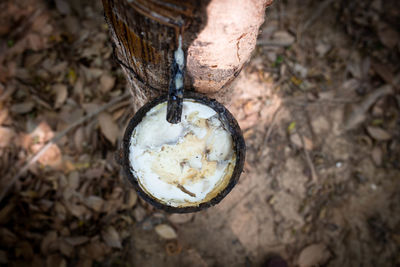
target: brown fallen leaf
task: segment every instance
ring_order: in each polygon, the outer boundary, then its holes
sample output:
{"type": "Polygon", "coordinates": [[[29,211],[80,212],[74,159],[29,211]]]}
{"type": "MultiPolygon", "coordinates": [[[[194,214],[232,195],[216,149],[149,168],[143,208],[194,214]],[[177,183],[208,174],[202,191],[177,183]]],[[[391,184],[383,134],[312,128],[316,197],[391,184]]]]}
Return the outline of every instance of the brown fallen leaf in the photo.
{"type": "Polygon", "coordinates": [[[6,264],[8,263],[8,259],[7,254],[5,251],[1,250],[0,251],[0,264],[6,264]]]}
{"type": "Polygon", "coordinates": [[[161,238],[166,239],[176,239],[177,237],[176,231],[170,226],[166,224],[160,224],[155,227],[156,234],[157,233],[161,238]]]}
{"type": "Polygon", "coordinates": [[[58,246],[60,251],[63,255],[67,257],[71,257],[73,254],[74,250],[74,246],[73,246],[64,240],[60,240],[58,246]]]}
{"type": "Polygon", "coordinates": [[[127,193],[126,194],[126,199],[125,204],[126,202],[127,208],[129,208],[130,209],[134,207],[137,202],[137,196],[136,192],[132,189],[129,189],[127,193]]]}
{"type": "Polygon", "coordinates": [[[9,113],[8,109],[2,108],[0,104],[0,125],[2,125],[8,118],[9,113]]]}
{"type": "Polygon", "coordinates": [[[16,245],[15,252],[16,257],[19,258],[21,257],[27,260],[31,260],[32,259],[34,254],[33,249],[31,245],[28,241],[21,241],[16,245]]]}
{"type": "Polygon", "coordinates": [[[388,24],[381,22],[380,22],[378,26],[378,35],[380,40],[384,45],[390,49],[393,49],[399,43],[400,39],[400,35],[397,30],[393,28],[388,24]]]}
{"type": "Polygon", "coordinates": [[[101,212],[102,209],[104,204],[104,200],[101,198],[97,196],[90,196],[84,200],[85,205],[97,212],[101,212]]]}
{"type": "Polygon", "coordinates": [[[93,265],[93,260],[88,258],[84,258],[86,259],[80,259],[76,266],[77,267],[92,267],[93,265]]]}
{"type": "Polygon", "coordinates": [[[324,264],[330,257],[331,255],[327,248],[325,244],[320,243],[318,244],[313,244],[306,247],[302,250],[300,254],[298,259],[298,263],[299,267],[305,267],[320,266],[324,264]]]}
{"type": "Polygon", "coordinates": [[[79,153],[83,151],[83,142],[84,142],[86,138],[85,134],[84,127],[80,127],[75,131],[74,138],[74,144],[76,149],[79,153]]]}
{"type": "MultiPolygon", "coordinates": [[[[46,122],[41,122],[35,129],[32,133],[28,134],[22,134],[22,145],[24,149],[32,153],[37,153],[46,143],[49,140],[54,136],[54,133],[50,127],[46,122]]],[[[38,162],[46,166],[50,166],[56,168],[60,167],[62,163],[62,157],[61,152],[59,148],[56,144],[52,144],[42,155],[39,159],[38,162]]]]}
{"type": "Polygon", "coordinates": [[[57,232],[55,231],[51,231],[47,233],[43,239],[40,246],[41,252],[46,255],[47,254],[49,253],[51,247],[54,246],[58,238],[57,232]]]}
{"type": "Polygon", "coordinates": [[[107,245],[113,248],[117,248],[122,249],[122,246],[120,237],[118,233],[113,226],[108,226],[101,234],[103,239],[107,245]]]}
{"type": "Polygon", "coordinates": [[[8,247],[13,247],[17,241],[18,240],[16,235],[12,232],[9,230],[5,228],[0,228],[0,243],[3,244],[8,247]]]}
{"type": "Polygon", "coordinates": [[[114,87],[115,81],[115,77],[112,76],[108,74],[105,74],[101,76],[100,81],[100,88],[101,92],[105,93],[109,91],[114,87]]]}
{"type": "Polygon", "coordinates": [[[373,60],[375,61],[372,61],[372,67],[377,74],[387,83],[390,84],[392,84],[394,80],[394,76],[392,68],[386,64],[376,61],[378,60],[373,60]]]}
{"type": "Polygon", "coordinates": [[[119,127],[118,126],[114,121],[109,113],[103,112],[98,117],[99,122],[101,131],[106,138],[114,145],[120,133],[119,127]]]}
{"type": "Polygon", "coordinates": [[[377,166],[380,166],[382,163],[383,154],[381,149],[379,149],[381,148],[377,146],[372,149],[371,154],[372,159],[377,166]]]}
{"type": "Polygon", "coordinates": [[[381,97],[385,95],[390,94],[393,90],[391,85],[385,85],[367,94],[361,102],[347,107],[344,114],[343,129],[347,131],[356,128],[360,124],[366,119],[366,113],[373,104],[381,97]]]}
{"type": "Polygon", "coordinates": [[[15,133],[13,129],[6,127],[1,127],[0,125],[0,148],[6,147],[11,145],[11,143],[15,136],[15,133]]]}
{"type": "Polygon", "coordinates": [[[0,210],[0,225],[3,225],[7,223],[11,218],[11,216],[10,216],[13,211],[15,207],[15,203],[13,202],[9,202],[7,205],[0,210]]]}
{"type": "Polygon", "coordinates": [[[33,109],[35,105],[33,101],[28,101],[24,102],[12,105],[10,109],[11,111],[12,112],[18,114],[24,114],[29,112],[33,109]]]}
{"type": "Polygon", "coordinates": [[[80,219],[89,218],[90,218],[92,214],[91,214],[92,212],[85,207],[86,206],[75,204],[71,204],[67,205],[68,208],[71,213],[71,214],[80,219]]]}
{"type": "Polygon", "coordinates": [[[99,261],[99,259],[101,260],[107,253],[107,249],[108,247],[103,243],[98,240],[94,241],[93,241],[85,246],[84,248],[85,252],[85,256],[86,254],[88,258],[99,261]]]}
{"type": "Polygon", "coordinates": [[[183,224],[189,222],[194,216],[194,214],[192,213],[189,213],[185,214],[173,214],[169,216],[168,215],[168,220],[173,223],[179,224],[183,224]]]}
{"type": "Polygon", "coordinates": [[[67,185],[70,189],[77,190],[80,184],[80,181],[79,172],[75,171],[73,171],[69,173],[67,181],[67,185]]]}
{"type": "Polygon", "coordinates": [[[146,211],[142,206],[139,205],[134,209],[133,213],[134,219],[135,217],[136,222],[140,222],[143,221],[146,216],[146,211]]]}
{"type": "Polygon", "coordinates": [[[59,202],[56,202],[54,206],[54,210],[56,214],[57,217],[62,220],[65,220],[67,211],[66,210],[65,206],[59,202]]]}
{"type": "Polygon", "coordinates": [[[391,135],[385,130],[379,127],[373,126],[368,126],[367,128],[367,132],[368,132],[370,136],[376,140],[381,141],[386,141],[391,139],[391,135]]]}
{"type": "Polygon", "coordinates": [[[258,46],[259,45],[272,46],[282,46],[284,47],[292,45],[295,41],[295,37],[290,34],[289,32],[285,31],[277,31],[273,34],[272,39],[262,39],[257,41],[258,46]]]}
{"type": "MultiPolygon", "coordinates": [[[[290,141],[298,147],[301,148],[303,148],[303,144],[300,135],[297,133],[295,133],[290,135],[290,141]]],[[[304,136],[303,137],[303,138],[305,149],[310,150],[314,149],[313,148],[313,142],[308,138],[304,136]]]]}
{"type": "Polygon", "coordinates": [[[85,236],[75,236],[71,237],[67,237],[63,239],[69,244],[73,246],[78,246],[84,244],[89,241],[89,238],[85,236]]]}
{"type": "Polygon", "coordinates": [[[71,9],[69,5],[68,1],[64,0],[55,0],[56,7],[59,12],[64,15],[67,15],[71,13],[71,9]]]}
{"type": "Polygon", "coordinates": [[[62,84],[55,84],[53,87],[53,91],[55,95],[54,103],[55,101],[54,107],[57,109],[61,107],[63,105],[67,98],[68,94],[68,90],[66,85],[62,84]]]}
{"type": "Polygon", "coordinates": [[[67,267],[67,264],[65,259],[61,256],[57,254],[52,254],[54,255],[49,255],[46,260],[46,266],[64,267],[67,267]]]}

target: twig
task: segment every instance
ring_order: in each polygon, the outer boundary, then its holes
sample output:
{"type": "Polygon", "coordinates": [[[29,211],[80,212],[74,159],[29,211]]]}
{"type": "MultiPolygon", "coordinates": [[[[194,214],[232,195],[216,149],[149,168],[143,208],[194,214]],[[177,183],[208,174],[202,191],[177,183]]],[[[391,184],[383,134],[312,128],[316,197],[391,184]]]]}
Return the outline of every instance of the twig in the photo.
{"type": "Polygon", "coordinates": [[[303,34],[315,21],[318,17],[322,15],[323,11],[331,4],[332,4],[334,0],[326,0],[322,2],[321,2],[318,7],[312,14],[309,18],[303,25],[299,25],[296,35],[297,42],[300,43],[301,43],[301,39],[303,34]]]}
{"type": "Polygon", "coordinates": [[[322,15],[323,11],[335,0],[326,0],[322,2],[321,2],[317,9],[314,11],[313,12],[311,16],[304,24],[301,30],[301,33],[304,33],[308,28],[308,27],[312,25],[318,17],[322,15]]]}
{"type": "Polygon", "coordinates": [[[277,115],[281,109],[282,107],[283,106],[279,106],[275,112],[274,112],[271,122],[270,126],[267,131],[266,135],[264,139],[264,144],[268,143],[270,136],[272,132],[272,130],[275,124],[277,115]]]}
{"type": "Polygon", "coordinates": [[[11,179],[10,179],[8,183],[2,191],[0,195],[0,204],[10,189],[21,176],[27,171],[28,171],[32,164],[34,164],[50,147],[52,145],[58,142],[60,139],[77,126],[83,123],[93,117],[97,115],[110,107],[124,99],[130,97],[130,93],[126,93],[122,95],[115,98],[103,106],[99,108],[93,112],[86,115],[86,116],[82,117],[74,122],[61,132],[56,135],[48,141],[46,145],[41,148],[37,153],[30,158],[24,166],[17,168],[21,170],[11,179]]]}
{"type": "Polygon", "coordinates": [[[306,160],[311,172],[313,182],[316,183],[318,180],[317,171],[316,173],[315,167],[312,161],[308,151],[307,151],[304,140],[303,136],[299,133],[299,135],[302,145],[306,158],[306,160]]]}
{"type": "MultiPolygon", "coordinates": [[[[261,144],[261,149],[265,149],[264,148],[268,143],[270,137],[272,133],[273,128],[274,128],[277,116],[282,107],[283,106],[279,106],[276,110],[272,116],[271,122],[267,131],[263,139],[262,146],[261,144]]],[[[258,160],[262,159],[261,158],[261,150],[259,150],[257,154],[258,154],[258,160]]]]}

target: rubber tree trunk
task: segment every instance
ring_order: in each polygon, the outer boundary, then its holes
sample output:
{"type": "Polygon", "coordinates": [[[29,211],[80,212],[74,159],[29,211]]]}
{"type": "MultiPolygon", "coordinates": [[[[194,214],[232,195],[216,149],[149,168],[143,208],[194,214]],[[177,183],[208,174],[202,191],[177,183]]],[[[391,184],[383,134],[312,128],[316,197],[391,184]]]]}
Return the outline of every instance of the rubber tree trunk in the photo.
{"type": "Polygon", "coordinates": [[[193,90],[203,93],[224,103],[229,99],[229,86],[242,69],[243,65],[249,58],[255,46],[259,28],[264,20],[265,9],[273,0],[188,0],[184,1],[174,0],[103,0],[105,16],[109,25],[114,48],[115,57],[121,65],[126,75],[134,97],[135,108],[139,107],[149,100],[167,91],[171,77],[171,65],[174,53],[178,45],[178,36],[182,35],[186,66],[184,84],[185,90],[193,90]]]}

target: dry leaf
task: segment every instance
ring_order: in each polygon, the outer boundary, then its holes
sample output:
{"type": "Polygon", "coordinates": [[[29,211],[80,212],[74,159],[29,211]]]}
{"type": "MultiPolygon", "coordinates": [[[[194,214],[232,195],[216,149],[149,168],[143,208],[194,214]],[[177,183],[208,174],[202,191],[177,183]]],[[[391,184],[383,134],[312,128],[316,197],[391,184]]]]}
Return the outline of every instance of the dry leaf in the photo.
{"type": "Polygon", "coordinates": [[[393,83],[394,77],[394,70],[388,65],[380,62],[376,60],[372,61],[372,67],[374,70],[386,83],[391,84],[393,83]]]}
{"type": "Polygon", "coordinates": [[[168,220],[173,223],[180,224],[186,223],[190,221],[194,216],[194,214],[190,213],[186,213],[188,214],[173,214],[168,217],[168,220]]]}
{"type": "Polygon", "coordinates": [[[61,107],[63,105],[67,98],[68,94],[68,90],[66,85],[62,84],[55,84],[53,87],[53,91],[55,94],[55,102],[54,107],[57,109],[61,107]]]}
{"type": "Polygon", "coordinates": [[[133,213],[134,219],[135,217],[136,222],[140,222],[143,221],[143,220],[146,216],[146,212],[144,208],[138,205],[134,210],[133,213]]]}
{"type": "Polygon", "coordinates": [[[110,199],[120,199],[122,197],[123,189],[120,187],[114,187],[112,193],[110,197],[110,199]]]}
{"type": "Polygon", "coordinates": [[[85,236],[77,236],[73,237],[67,237],[63,239],[69,244],[73,246],[78,246],[83,244],[89,241],[89,238],[85,236]]]}
{"type": "Polygon", "coordinates": [[[305,267],[320,266],[324,264],[329,258],[330,256],[330,252],[329,252],[324,244],[312,244],[303,249],[300,254],[298,261],[298,265],[301,267],[305,267]]]}
{"type": "Polygon", "coordinates": [[[256,43],[260,45],[273,46],[285,46],[283,47],[289,46],[293,44],[295,40],[295,37],[290,34],[289,32],[285,31],[277,31],[273,34],[272,39],[272,40],[268,38],[269,39],[261,39],[256,43]]]}
{"type": "Polygon", "coordinates": [[[383,154],[381,149],[380,148],[376,146],[377,147],[374,147],[371,153],[372,158],[374,162],[377,166],[380,166],[382,163],[383,154]]]}
{"type": "Polygon", "coordinates": [[[57,9],[61,14],[66,15],[70,14],[71,11],[68,1],[64,0],[55,0],[56,7],[57,9]]]}
{"type": "MultiPolygon", "coordinates": [[[[25,150],[29,151],[33,153],[37,153],[46,143],[49,140],[54,136],[54,133],[46,122],[41,122],[32,133],[23,136],[22,141],[22,145],[25,149],[25,150]]],[[[39,159],[38,162],[45,166],[60,167],[62,163],[62,158],[60,150],[56,144],[52,144],[42,155],[39,159]]]]}
{"type": "Polygon", "coordinates": [[[74,138],[74,144],[76,149],[79,153],[82,152],[83,143],[85,140],[85,134],[84,127],[80,127],[75,131],[74,138]]]}
{"type": "MultiPolygon", "coordinates": [[[[303,148],[303,144],[300,135],[296,133],[295,133],[291,135],[290,136],[290,141],[298,147],[301,148],[303,148]]],[[[313,142],[308,138],[304,136],[303,137],[304,145],[307,150],[312,150],[313,148],[313,142]]]]}
{"type": "Polygon", "coordinates": [[[46,255],[49,251],[52,246],[56,243],[58,236],[56,231],[51,231],[46,234],[46,235],[43,239],[41,243],[40,249],[41,247],[41,252],[46,255]]]}
{"type": "Polygon", "coordinates": [[[316,49],[315,49],[319,56],[322,57],[328,52],[331,50],[332,46],[331,44],[328,44],[320,42],[316,47],[316,49]]]}
{"type": "Polygon", "coordinates": [[[46,266],[63,267],[67,267],[67,264],[64,258],[63,259],[60,255],[54,254],[49,256],[48,256],[46,260],[46,266]]]}
{"type": "Polygon", "coordinates": [[[122,247],[122,246],[119,234],[118,233],[113,226],[109,226],[105,231],[102,231],[102,237],[106,244],[111,247],[121,249],[122,247]]]}
{"type": "Polygon", "coordinates": [[[22,241],[18,243],[15,249],[15,254],[17,258],[23,257],[23,258],[27,260],[31,260],[32,259],[34,254],[33,249],[30,243],[26,241],[22,241]]]}
{"type": "Polygon", "coordinates": [[[77,267],[92,267],[93,265],[93,260],[91,259],[85,258],[87,259],[80,259],[76,266],[77,267]]]}
{"type": "Polygon", "coordinates": [[[14,113],[19,114],[24,114],[29,112],[33,109],[35,105],[33,101],[27,101],[25,102],[24,102],[12,105],[10,110],[14,113]]]}
{"type": "Polygon", "coordinates": [[[59,203],[61,202],[56,202],[54,208],[56,214],[59,219],[64,220],[65,220],[66,216],[66,209],[63,204],[59,203]]]}
{"type": "Polygon", "coordinates": [[[317,116],[319,117],[314,118],[311,123],[312,125],[313,131],[318,135],[328,132],[330,128],[330,125],[326,117],[322,116],[317,116]]]}
{"type": "Polygon", "coordinates": [[[375,140],[382,141],[386,141],[391,139],[391,135],[385,130],[381,128],[373,126],[369,126],[368,125],[367,130],[370,136],[374,138],[375,140]]]}
{"type": "Polygon", "coordinates": [[[104,112],[100,114],[98,118],[100,126],[101,131],[106,138],[114,145],[120,133],[119,127],[118,126],[113,120],[111,115],[107,113],[104,112]]]}
{"type": "Polygon", "coordinates": [[[129,209],[133,208],[137,202],[137,196],[136,192],[132,189],[129,189],[127,193],[126,194],[126,204],[129,209]]]}
{"type": "Polygon", "coordinates": [[[115,77],[112,76],[108,74],[105,74],[101,76],[100,81],[100,88],[101,92],[105,93],[109,91],[114,87],[115,81],[115,77]]]}
{"type": "Polygon", "coordinates": [[[165,239],[176,239],[177,237],[176,231],[170,226],[166,224],[159,224],[161,225],[157,225],[155,228],[156,233],[162,238],[165,239]]]}
{"type": "Polygon", "coordinates": [[[90,208],[97,212],[100,212],[102,209],[104,204],[104,200],[101,198],[97,196],[89,196],[89,197],[85,199],[84,203],[90,208]]]}
{"type": "Polygon", "coordinates": [[[286,31],[278,31],[273,34],[273,40],[279,44],[283,46],[289,46],[294,43],[295,39],[295,37],[288,32],[286,31]]]}
{"type": "Polygon", "coordinates": [[[366,113],[373,104],[381,97],[388,94],[392,93],[392,87],[389,85],[384,85],[365,96],[361,102],[347,107],[345,110],[344,114],[343,129],[347,131],[356,128],[360,124],[366,119],[366,113]]]}
{"type": "Polygon", "coordinates": [[[1,127],[0,125],[0,148],[6,147],[11,145],[11,143],[15,136],[15,133],[13,129],[6,127],[1,127]]]}
{"type": "Polygon", "coordinates": [[[385,23],[379,23],[378,30],[378,35],[382,43],[387,47],[391,49],[393,49],[398,44],[400,40],[400,36],[398,32],[393,28],[389,25],[385,23]]]}
{"type": "Polygon", "coordinates": [[[0,264],[7,264],[8,262],[8,258],[6,252],[2,250],[0,250],[0,264]]]}
{"type": "Polygon", "coordinates": [[[15,203],[12,202],[8,202],[6,206],[1,209],[0,214],[0,225],[3,225],[7,223],[11,218],[10,214],[12,213],[15,207],[15,203]]]}
{"type": "Polygon", "coordinates": [[[67,257],[71,257],[72,256],[74,251],[74,247],[70,244],[63,240],[60,240],[59,245],[59,249],[62,254],[67,257]]]}
{"type": "Polygon", "coordinates": [[[0,125],[1,125],[7,120],[8,116],[8,109],[2,108],[0,105],[0,125]]]}
{"type": "Polygon", "coordinates": [[[82,219],[87,218],[91,216],[91,213],[85,206],[81,205],[71,204],[67,206],[72,215],[76,216],[78,218],[82,219]]]}
{"type": "Polygon", "coordinates": [[[5,228],[0,228],[0,243],[5,245],[8,246],[12,247],[17,241],[17,236],[9,230],[5,228]]]}
{"type": "Polygon", "coordinates": [[[103,258],[105,256],[106,252],[106,247],[104,243],[97,241],[93,242],[91,242],[91,243],[85,246],[85,251],[88,257],[94,260],[98,260],[103,258]]]}
{"type": "Polygon", "coordinates": [[[80,184],[80,180],[79,173],[76,171],[72,171],[68,176],[68,186],[70,189],[77,190],[80,184]]]}

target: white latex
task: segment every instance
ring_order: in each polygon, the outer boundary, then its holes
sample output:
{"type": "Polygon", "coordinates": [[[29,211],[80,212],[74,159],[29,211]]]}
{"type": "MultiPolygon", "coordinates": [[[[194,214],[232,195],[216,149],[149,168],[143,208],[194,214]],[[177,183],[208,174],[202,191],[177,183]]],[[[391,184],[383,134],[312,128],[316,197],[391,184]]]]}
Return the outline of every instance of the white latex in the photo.
{"type": "Polygon", "coordinates": [[[229,163],[234,164],[232,138],[229,132],[225,130],[215,111],[211,108],[205,105],[184,99],[181,123],[171,124],[166,121],[166,102],[158,105],[150,110],[135,129],[132,135],[130,150],[130,160],[134,173],[143,189],[154,197],[171,206],[179,206],[184,204],[201,202],[224,178],[229,163]]]}

